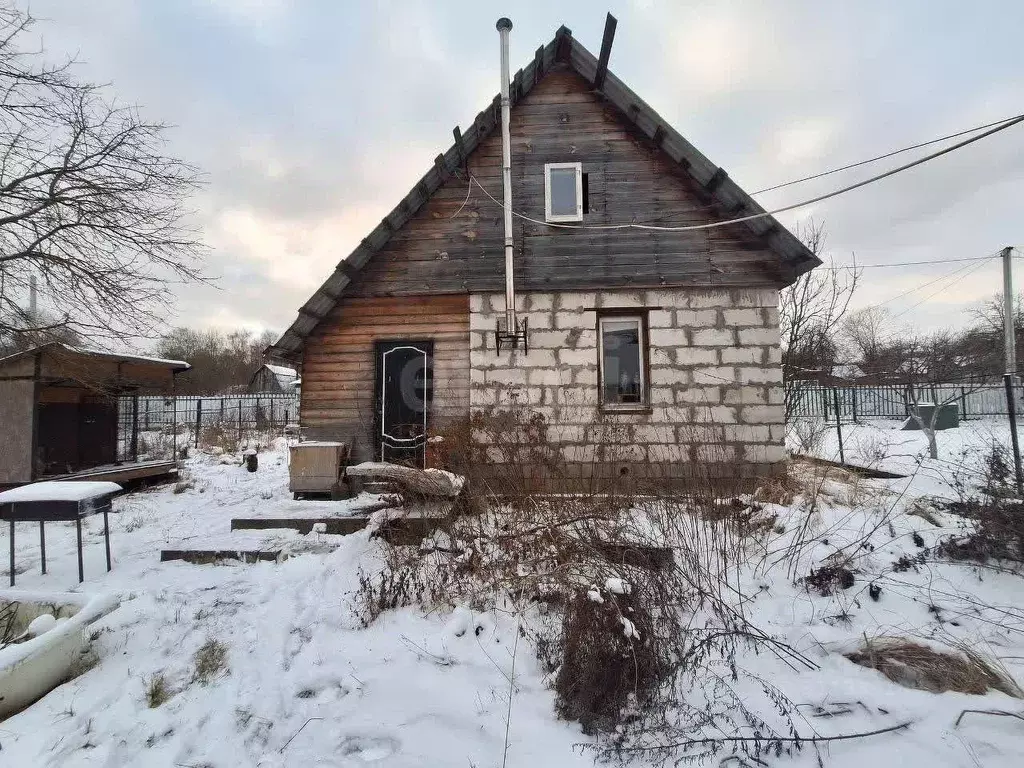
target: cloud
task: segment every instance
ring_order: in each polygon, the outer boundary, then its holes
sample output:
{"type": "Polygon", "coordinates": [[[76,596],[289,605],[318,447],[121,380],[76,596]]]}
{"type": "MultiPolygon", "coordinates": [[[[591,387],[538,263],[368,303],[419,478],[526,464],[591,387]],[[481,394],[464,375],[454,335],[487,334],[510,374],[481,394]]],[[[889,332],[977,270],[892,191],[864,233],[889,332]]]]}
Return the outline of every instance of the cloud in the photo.
{"type": "Polygon", "coordinates": [[[349,206],[337,213],[315,221],[272,218],[249,209],[230,209],[219,212],[210,224],[207,237],[211,246],[224,254],[232,254],[235,260],[245,263],[258,270],[276,285],[312,292],[361,239],[379,222],[383,212],[379,205],[349,206]]]}
{"type": "MultiPolygon", "coordinates": [[[[450,142],[452,125],[466,125],[497,91],[497,10],[487,5],[441,0],[428,6],[409,0],[357,4],[320,0],[193,0],[187,3],[62,2],[33,0],[48,51],[81,54],[83,76],[113,84],[119,98],[141,104],[145,117],[174,123],[168,150],[204,168],[207,184],[195,201],[199,223],[213,248],[207,271],[223,276],[220,289],[192,286],[178,289],[179,322],[282,329],[329,272],[401,198],[450,142]]],[[[843,5],[786,0],[768,4],[755,0],[686,4],[668,0],[635,0],[621,10],[611,68],[742,186],[754,190],[1015,112],[1024,98],[1014,34],[1024,23],[1024,3],[1000,2],[1001,24],[956,14],[920,14],[919,9],[886,3],[843,5]]],[[[830,251],[841,261],[870,263],[979,256],[1020,239],[1018,201],[1024,197],[1024,125],[893,179],[782,217],[790,225],[813,216],[827,225],[830,251]]],[[[604,15],[580,0],[555,6],[546,0],[521,0],[513,17],[513,69],[525,64],[561,22],[596,53],[604,15]]],[[[924,324],[950,323],[957,301],[984,295],[992,281],[986,267],[906,316],[924,324]]],[[[942,268],[867,271],[861,301],[869,304],[942,274],[942,268]]],[[[761,196],[768,208],[805,199],[888,166],[882,165],[761,196]]],[[[913,294],[901,310],[925,295],[913,294]]]]}

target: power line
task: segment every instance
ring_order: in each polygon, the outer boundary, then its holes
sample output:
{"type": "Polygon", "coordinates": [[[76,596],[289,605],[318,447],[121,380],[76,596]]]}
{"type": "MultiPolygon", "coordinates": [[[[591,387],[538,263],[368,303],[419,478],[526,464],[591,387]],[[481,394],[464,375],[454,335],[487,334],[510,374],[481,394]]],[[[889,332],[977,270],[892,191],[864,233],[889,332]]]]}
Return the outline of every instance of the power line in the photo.
{"type": "MultiPolygon", "coordinates": [[[[937,283],[948,279],[957,275],[964,270],[969,268],[973,265],[969,264],[958,268],[951,272],[938,277],[902,292],[896,295],[877,303],[860,308],[861,311],[880,307],[890,303],[913,293],[915,293],[937,283]]],[[[995,258],[999,253],[998,251],[981,258],[980,261],[986,261],[995,258]]],[[[981,263],[976,266],[983,266],[981,263]]]]}
{"type": "Polygon", "coordinates": [[[987,256],[946,259],[891,263],[875,264],[853,264],[842,266],[818,267],[814,271],[831,271],[856,270],[876,268],[899,267],[953,263],[963,262],[982,261],[992,258],[992,254],[987,256]]]}
{"type": "MultiPolygon", "coordinates": [[[[660,231],[694,231],[715,229],[735,224],[761,219],[812,205],[838,196],[895,175],[954,151],[1024,121],[1024,115],[1020,115],[982,133],[903,165],[861,181],[803,201],[771,210],[731,219],[699,225],[675,226],[663,226],[634,223],[606,225],[579,225],[547,222],[530,217],[520,212],[512,211],[513,215],[523,220],[550,228],[580,230],[605,230],[634,229],[660,231]]],[[[486,196],[499,206],[504,205],[491,195],[475,176],[470,173],[470,182],[476,184],[486,196]]]]}
{"type": "Polygon", "coordinates": [[[952,277],[965,269],[968,270],[957,276],[949,283],[938,290],[930,294],[911,306],[896,314],[891,318],[894,320],[906,314],[935,296],[950,288],[965,279],[979,269],[985,265],[981,263],[974,265],[969,265],[958,270],[948,277],[952,277]]]}
{"type": "Polygon", "coordinates": [[[982,125],[967,129],[938,138],[905,147],[868,159],[856,162],[790,181],[778,184],[752,192],[751,195],[757,195],[830,175],[872,163],[910,151],[946,141],[995,126],[1015,119],[1013,116],[982,125]]]}

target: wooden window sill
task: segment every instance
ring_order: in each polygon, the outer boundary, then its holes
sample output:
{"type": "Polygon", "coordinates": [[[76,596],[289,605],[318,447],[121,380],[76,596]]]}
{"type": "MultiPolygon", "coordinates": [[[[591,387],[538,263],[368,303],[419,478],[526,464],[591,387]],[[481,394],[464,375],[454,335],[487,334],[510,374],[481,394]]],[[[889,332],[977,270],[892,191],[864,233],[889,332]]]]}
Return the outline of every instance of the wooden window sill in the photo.
{"type": "Polygon", "coordinates": [[[650,414],[654,411],[651,405],[630,405],[626,406],[604,405],[599,405],[599,412],[603,414],[624,415],[641,415],[650,414]]]}

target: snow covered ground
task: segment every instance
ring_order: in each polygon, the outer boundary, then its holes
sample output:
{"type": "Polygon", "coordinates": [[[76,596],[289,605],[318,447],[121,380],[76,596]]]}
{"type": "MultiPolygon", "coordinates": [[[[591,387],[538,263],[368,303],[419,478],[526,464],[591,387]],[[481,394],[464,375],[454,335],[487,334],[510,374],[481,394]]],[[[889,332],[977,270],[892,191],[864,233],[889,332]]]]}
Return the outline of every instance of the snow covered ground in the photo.
{"type": "MultiPolygon", "coordinates": [[[[922,481],[931,480],[927,492],[946,496],[951,492],[950,483],[958,476],[980,473],[985,455],[994,443],[1008,450],[1011,443],[1009,424],[1005,416],[962,421],[959,428],[937,432],[938,460],[929,459],[927,441],[923,431],[901,430],[903,422],[895,420],[867,420],[857,424],[847,423],[842,424],[843,457],[847,463],[907,475],[919,475],[916,489],[921,490],[922,481]]],[[[834,423],[802,419],[790,429],[787,442],[791,451],[836,461],[840,461],[839,434],[834,423]]],[[[1022,435],[1024,440],[1024,425],[1021,425],[1022,435]]]]}
{"type": "MultiPolygon", "coordinates": [[[[200,453],[185,468],[195,484],[178,494],[170,485],[117,498],[112,522],[113,572],[104,571],[101,519],[86,522],[86,582],[78,588],[73,525],[52,524],[47,535],[49,575],[40,576],[34,525],[18,528],[19,588],[113,592],[122,605],[95,625],[98,664],[26,710],[0,723],[0,765],[23,766],[384,766],[525,766],[543,768],[593,764],[593,754],[578,747],[592,742],[576,724],[556,720],[552,694],[528,639],[516,640],[519,618],[499,613],[392,611],[364,629],[352,610],[361,572],[376,573],[383,561],[383,545],[362,532],[345,537],[287,532],[229,532],[230,517],[351,514],[353,502],[293,502],[287,492],[286,451],[280,446],[262,453],[257,474],[200,453]],[[228,548],[286,548],[293,556],[281,563],[204,566],[158,562],[161,548],[228,548]],[[227,670],[205,685],[194,679],[194,653],[212,637],[227,647],[227,670]],[[145,691],[156,675],[165,676],[171,696],[162,706],[149,708],[145,691]]],[[[1024,765],[1024,722],[1009,717],[973,716],[953,726],[963,709],[1024,710],[1022,702],[995,691],[983,696],[908,690],[842,657],[868,636],[895,635],[946,647],[962,641],[999,660],[1019,680],[1024,680],[1024,579],[1009,573],[935,561],[905,571],[892,568],[895,561],[961,526],[955,517],[936,511],[931,522],[904,511],[920,497],[942,489],[943,463],[917,461],[924,437],[874,426],[863,429],[864,459],[872,459],[869,436],[894,442],[884,466],[926,467],[905,479],[848,484],[825,479],[816,510],[766,505],[779,518],[774,533],[752,545],[738,577],[747,616],[756,626],[807,656],[819,669],[793,668],[772,654],[741,654],[736,664],[770,682],[797,705],[796,724],[801,735],[837,735],[910,724],[899,732],[806,748],[794,757],[767,758],[772,765],[851,767],[905,765],[947,768],[1024,765]],[[855,585],[826,598],[794,581],[831,554],[855,546],[855,585]],[[877,601],[868,596],[871,585],[882,588],[877,601]]],[[[940,434],[940,446],[973,444],[965,434],[940,434]]],[[[745,762],[720,762],[727,752],[707,764],[745,766],[745,762]]]]}

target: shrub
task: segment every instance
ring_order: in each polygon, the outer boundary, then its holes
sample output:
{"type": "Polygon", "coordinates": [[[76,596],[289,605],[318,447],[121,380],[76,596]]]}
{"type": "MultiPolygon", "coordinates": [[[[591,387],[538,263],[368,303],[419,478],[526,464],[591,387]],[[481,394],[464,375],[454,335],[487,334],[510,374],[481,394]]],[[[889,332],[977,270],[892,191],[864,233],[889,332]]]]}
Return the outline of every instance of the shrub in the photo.
{"type": "MultiPolygon", "coordinates": [[[[715,728],[752,731],[764,735],[736,747],[743,754],[755,755],[788,729],[794,705],[762,683],[764,696],[751,703],[732,690],[741,678],[754,679],[735,664],[739,644],[778,651],[781,644],[751,625],[735,606],[744,599],[736,564],[761,539],[770,535],[778,520],[763,504],[744,501],[750,481],[726,452],[716,461],[713,446],[703,445],[697,427],[691,439],[705,462],[687,462],[685,483],[664,484],[616,472],[577,484],[577,492],[543,495],[544,480],[568,480],[558,433],[536,412],[512,410],[482,414],[449,426],[429,447],[430,463],[468,478],[462,497],[446,511],[432,510],[440,518],[436,531],[418,545],[387,548],[385,568],[378,574],[362,574],[354,599],[355,612],[365,626],[389,609],[418,604],[430,609],[463,604],[477,610],[496,608],[519,615],[553,681],[559,713],[599,736],[601,756],[623,755],[634,745],[715,728]],[[778,731],[756,714],[761,706],[782,724],[778,731]],[[628,595],[592,586],[618,583],[629,583],[628,595]],[[690,700],[715,702],[714,708],[686,704],[690,700]]],[[[635,448],[629,426],[604,429],[596,456],[626,454],[635,448]]],[[[772,489],[771,499],[794,492],[791,488],[772,489]]],[[[410,507],[423,509],[421,499],[409,499],[410,507]]]]}
{"type": "Polygon", "coordinates": [[[562,633],[562,660],[554,685],[557,696],[556,709],[561,717],[580,722],[585,732],[612,731],[619,723],[624,709],[648,706],[653,694],[666,676],[669,666],[655,652],[651,618],[635,595],[617,595],[590,590],[574,598],[565,608],[562,633]]]}

